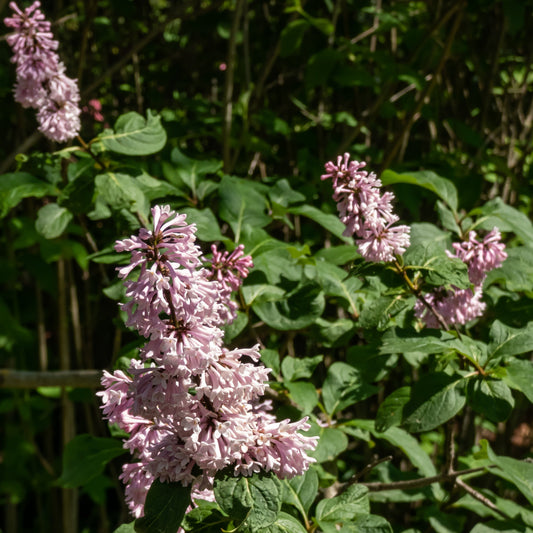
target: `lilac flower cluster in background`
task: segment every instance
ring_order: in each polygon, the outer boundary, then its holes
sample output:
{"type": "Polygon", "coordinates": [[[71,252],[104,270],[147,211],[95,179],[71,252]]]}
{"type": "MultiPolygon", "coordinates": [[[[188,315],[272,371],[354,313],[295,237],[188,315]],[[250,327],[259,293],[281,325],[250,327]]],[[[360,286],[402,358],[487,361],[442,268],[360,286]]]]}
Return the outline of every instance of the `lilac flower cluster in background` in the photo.
{"type": "Polygon", "coordinates": [[[410,227],[403,225],[393,226],[400,218],[393,213],[392,207],[393,193],[387,192],[380,194],[379,188],[383,185],[373,172],[369,173],[363,169],[366,163],[356,161],[349,161],[350,155],[346,153],[342,156],[338,156],[336,164],[331,161],[325,164],[326,173],[321,176],[322,181],[331,177],[334,190],[333,198],[337,203],[340,218],[346,227],[344,235],[348,236],[355,235],[359,253],[366,261],[377,262],[382,261],[389,262],[394,260],[396,256],[402,255],[410,244],[410,227]]]}
{"type": "MultiPolygon", "coordinates": [[[[507,257],[505,250],[505,244],[501,242],[501,233],[495,228],[486,235],[483,240],[477,240],[477,235],[475,231],[470,232],[467,241],[452,244],[456,253],[447,252],[449,256],[461,259],[468,267],[469,280],[474,285],[474,289],[461,289],[454,287],[449,291],[443,289],[424,295],[425,300],[436,310],[448,325],[464,324],[482,315],[486,306],[481,300],[482,296],[482,286],[488,272],[500,266],[507,257]]],[[[415,316],[423,320],[426,326],[432,328],[437,328],[441,327],[435,315],[421,301],[417,301],[415,308],[415,316]]]]}
{"type": "Polygon", "coordinates": [[[15,100],[25,107],[37,108],[38,129],[49,139],[59,142],[65,142],[75,137],[80,129],[79,89],[76,81],[66,76],[65,67],[57,55],[58,42],[53,39],[50,22],[46,21],[43,14],[39,9],[41,3],[37,1],[23,11],[13,1],[9,4],[14,14],[4,20],[5,25],[15,30],[5,38],[13,51],[12,61],[16,64],[17,81],[15,87],[15,100]]]}
{"type": "Polygon", "coordinates": [[[124,279],[135,271],[139,274],[125,283],[130,300],[121,307],[128,314],[127,324],[149,340],[140,351],[140,360],[132,360],[127,373],[119,370],[104,373],[102,397],[104,416],[130,434],[124,445],[135,457],[135,463],[125,465],[121,477],[126,484],[126,497],[134,517],[142,516],[146,494],[154,479],[192,485],[194,497],[209,498],[214,476],[220,470],[232,465],[235,475],[250,475],[261,470],[270,471],[283,478],[302,474],[313,460],[305,453],[316,446],[316,438],[302,436],[299,431],[309,429],[307,418],[294,423],[288,421],[278,422],[268,410],[268,402],[258,402],[265,390],[269,370],[260,364],[258,347],[229,350],[223,347],[222,325],[235,317],[235,306],[230,305],[231,291],[238,289],[252,264],[251,258],[244,255],[241,245],[230,254],[213,249],[210,269],[203,267],[201,252],[195,241],[195,226],[186,224],[186,215],[175,214],[168,206],[152,208],[153,230],[142,228],[139,234],[116,243],[115,250],[131,252],[131,263],[119,269],[119,276],[124,279]]]}

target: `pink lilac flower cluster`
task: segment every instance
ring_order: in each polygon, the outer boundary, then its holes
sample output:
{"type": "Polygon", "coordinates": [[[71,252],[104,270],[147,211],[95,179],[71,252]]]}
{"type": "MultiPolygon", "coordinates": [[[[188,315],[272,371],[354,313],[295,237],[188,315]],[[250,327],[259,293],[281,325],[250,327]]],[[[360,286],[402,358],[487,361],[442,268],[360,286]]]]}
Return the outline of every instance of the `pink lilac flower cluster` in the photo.
{"type": "MultiPolygon", "coordinates": [[[[429,294],[424,295],[425,301],[438,312],[447,325],[464,324],[482,315],[487,305],[481,301],[482,295],[482,286],[488,272],[500,266],[507,257],[505,250],[505,244],[501,242],[501,234],[496,227],[482,239],[478,241],[476,231],[470,231],[467,241],[452,244],[455,252],[447,252],[449,256],[461,259],[468,267],[469,280],[474,286],[473,290],[454,287],[449,291],[441,289],[429,294]]],[[[417,301],[415,308],[415,316],[423,320],[426,326],[432,328],[441,328],[440,324],[436,317],[423,302],[417,301]]]]}
{"type": "Polygon", "coordinates": [[[4,23],[15,30],[5,38],[13,51],[12,61],[17,65],[16,69],[17,79],[15,87],[15,100],[25,107],[36,108],[40,131],[47,137],[58,142],[64,142],[75,137],[80,129],[79,90],[76,81],[66,76],[65,67],[57,55],[58,42],[53,39],[50,23],[39,9],[41,2],[35,1],[31,6],[22,11],[14,1],[9,4],[14,13],[12,17],[4,18],[4,23]]]}
{"type": "Polygon", "coordinates": [[[248,256],[244,256],[244,247],[242,244],[237,246],[231,254],[227,251],[222,252],[218,250],[216,246],[212,245],[211,249],[212,253],[212,258],[209,262],[211,266],[209,279],[217,282],[218,286],[218,294],[220,302],[223,306],[221,312],[225,322],[232,322],[236,317],[238,306],[235,302],[231,300],[231,294],[238,290],[244,278],[248,275],[249,269],[253,267],[252,257],[248,256]]]}
{"type": "Polygon", "coordinates": [[[127,314],[126,324],[148,339],[140,351],[140,359],[131,361],[128,371],[105,372],[102,381],[105,390],[98,393],[102,397],[104,417],[130,434],[124,445],[135,456],[135,461],[124,466],[121,478],[126,484],[126,498],[134,517],[142,516],[146,494],[154,479],[192,485],[193,497],[207,498],[217,471],[232,466],[235,475],[249,475],[261,471],[271,471],[282,478],[302,474],[313,460],[305,453],[316,446],[316,438],[299,434],[309,428],[308,420],[278,422],[259,400],[265,391],[269,370],[259,363],[259,347],[229,350],[224,347],[221,326],[233,316],[227,309],[229,290],[238,288],[253,263],[240,246],[231,254],[220,252],[214,247],[210,270],[202,266],[201,251],[195,243],[195,226],[186,224],[186,215],[177,214],[167,206],[152,209],[153,229],[142,228],[138,234],[117,242],[115,250],[131,252],[131,263],[119,269],[119,277],[124,278],[138,272],[125,282],[126,295],[131,299],[121,307],[127,314]]]}
{"type": "Polygon", "coordinates": [[[389,262],[394,260],[396,256],[402,255],[409,246],[410,242],[410,227],[403,225],[393,226],[400,218],[393,213],[392,202],[394,195],[390,192],[380,193],[381,182],[373,172],[369,173],[363,169],[367,163],[355,161],[349,161],[350,155],[346,153],[342,156],[338,156],[336,163],[331,161],[325,164],[326,173],[321,176],[322,181],[331,177],[334,191],[333,198],[336,202],[340,218],[346,227],[344,235],[348,236],[355,235],[359,253],[366,261],[377,262],[382,261],[389,262]]]}

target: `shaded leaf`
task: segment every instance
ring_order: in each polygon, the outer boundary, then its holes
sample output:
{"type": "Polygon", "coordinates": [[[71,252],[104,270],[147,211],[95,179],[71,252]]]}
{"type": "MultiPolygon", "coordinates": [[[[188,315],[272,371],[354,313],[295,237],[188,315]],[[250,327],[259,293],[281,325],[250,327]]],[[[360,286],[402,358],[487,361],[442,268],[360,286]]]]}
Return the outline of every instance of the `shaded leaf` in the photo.
{"type": "Polygon", "coordinates": [[[343,409],[367,398],[377,392],[377,388],[363,381],[358,370],[348,364],[341,362],[335,362],[328,368],[328,372],[322,388],[323,403],[327,413],[331,415],[343,409]]]}
{"type": "Polygon", "coordinates": [[[403,425],[410,432],[428,431],[446,422],[458,413],[465,406],[464,380],[455,376],[451,376],[442,372],[438,372],[425,376],[412,387],[411,400],[404,406],[404,418],[403,425]]]}
{"type": "Polygon", "coordinates": [[[66,488],[72,488],[82,486],[103,472],[105,465],[116,457],[126,453],[120,441],[112,438],[97,437],[87,434],[82,434],[75,437],[67,444],[63,452],[62,465],[62,472],[58,482],[59,485],[66,488]]]}
{"type": "Polygon", "coordinates": [[[385,170],[381,176],[381,180],[384,185],[388,185],[396,183],[405,183],[420,186],[433,192],[450,207],[453,211],[457,211],[458,205],[458,199],[457,190],[454,184],[449,180],[439,176],[433,172],[428,170],[399,174],[390,170],[385,170]]]}
{"type": "Polygon", "coordinates": [[[31,197],[38,198],[49,195],[55,195],[58,191],[52,184],[42,181],[30,174],[25,172],[16,172],[0,175],[0,218],[5,217],[10,210],[18,205],[24,198],[31,197]]]}
{"type": "Polygon", "coordinates": [[[162,483],[157,478],[152,484],[147,494],[144,509],[144,516],[135,520],[135,531],[138,533],[175,533],[181,524],[187,508],[191,503],[190,493],[191,487],[185,487],[179,482],[162,483]]]}
{"type": "Polygon", "coordinates": [[[382,402],[377,411],[375,425],[377,431],[382,432],[393,426],[398,426],[401,424],[403,417],[403,409],[410,399],[411,388],[407,386],[398,389],[392,393],[382,402]]]}
{"type": "Polygon", "coordinates": [[[514,399],[508,386],[500,380],[492,379],[486,379],[480,376],[474,378],[469,380],[467,388],[467,400],[469,405],[477,412],[484,415],[490,420],[494,422],[502,422],[508,418],[514,405],[514,399]]]}
{"type": "Polygon", "coordinates": [[[64,207],[62,207],[55,203],[49,203],[39,209],[35,226],[37,231],[47,239],[53,239],[59,237],[64,231],[73,217],[72,213],[64,207]]]}

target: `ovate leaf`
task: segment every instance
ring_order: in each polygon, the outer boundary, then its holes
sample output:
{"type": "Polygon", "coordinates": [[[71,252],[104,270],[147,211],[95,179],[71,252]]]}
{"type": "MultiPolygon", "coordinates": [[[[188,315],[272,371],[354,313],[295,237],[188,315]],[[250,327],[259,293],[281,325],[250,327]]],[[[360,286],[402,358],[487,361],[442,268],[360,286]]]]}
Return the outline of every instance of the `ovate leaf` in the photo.
{"type": "Polygon", "coordinates": [[[319,479],[316,470],[309,468],[304,475],[297,476],[289,480],[285,480],[284,485],[284,493],[283,502],[292,505],[298,509],[303,516],[307,516],[308,512],[318,493],[319,483],[319,479]]]}
{"type": "Polygon", "coordinates": [[[72,488],[82,486],[98,475],[103,472],[105,465],[114,458],[126,453],[120,441],[112,438],[97,437],[87,434],[83,434],[75,437],[67,444],[63,453],[63,463],[61,476],[58,480],[59,485],[66,488],[72,488]]]}
{"type": "Polygon", "coordinates": [[[411,388],[407,386],[398,389],[388,396],[379,407],[376,416],[375,427],[377,431],[382,432],[393,426],[398,426],[401,424],[403,417],[403,409],[410,399],[411,388]]]}
{"type": "Polygon", "coordinates": [[[49,203],[41,208],[38,213],[35,225],[37,231],[47,239],[52,239],[60,236],[64,231],[73,217],[72,213],[64,207],[62,207],[55,203],[49,203]]]}
{"type": "Polygon", "coordinates": [[[274,523],[281,508],[282,488],[281,481],[273,474],[260,473],[249,477],[235,477],[230,474],[225,474],[220,477],[215,478],[214,489],[216,500],[223,511],[237,521],[241,523],[243,528],[249,528],[253,530],[268,527],[274,523]]]}
{"type": "Polygon", "coordinates": [[[190,493],[191,487],[185,487],[179,482],[162,483],[157,478],[152,484],[147,494],[144,509],[144,516],[135,520],[135,531],[138,533],[175,533],[181,524],[187,508],[191,502],[190,493]]]}
{"type": "Polygon", "coordinates": [[[115,123],[114,130],[107,129],[98,137],[96,142],[102,144],[105,149],[124,155],[141,156],[152,154],[161,150],[166,143],[167,136],[165,131],[161,124],[160,117],[148,110],[146,119],[136,112],[129,112],[120,116],[115,123]]]}
{"type": "Polygon", "coordinates": [[[506,368],[506,374],[504,377],[504,381],[512,388],[521,391],[528,399],[533,404],[533,362],[526,360],[522,360],[514,359],[506,368]]]}
{"type": "Polygon", "coordinates": [[[482,458],[487,458],[499,468],[490,470],[490,472],[513,483],[533,506],[533,463],[518,460],[510,457],[502,456],[497,456],[492,450],[486,440],[480,441],[481,450],[478,455],[482,458]]]}
{"type": "Polygon", "coordinates": [[[350,365],[342,362],[335,362],[329,367],[327,375],[323,385],[322,392],[323,401],[326,412],[330,415],[367,398],[377,392],[377,388],[364,382],[358,370],[350,365]]]}
{"type": "Polygon", "coordinates": [[[412,184],[429,190],[433,192],[450,207],[453,211],[457,211],[458,205],[458,199],[457,190],[454,184],[449,180],[438,175],[431,171],[422,171],[399,174],[390,170],[385,170],[381,176],[381,180],[384,185],[388,185],[396,183],[403,183],[412,184]]]}
{"type": "Polygon", "coordinates": [[[53,195],[57,191],[53,185],[40,180],[29,173],[23,172],[16,172],[0,175],[0,218],[5,217],[10,210],[21,202],[23,198],[32,197],[39,198],[48,195],[53,195]]]}
{"type": "Polygon", "coordinates": [[[469,381],[467,389],[467,394],[468,404],[477,412],[484,415],[490,420],[494,422],[502,422],[508,418],[514,406],[514,399],[509,388],[503,381],[495,379],[488,379],[478,376],[469,381]]]}
{"type": "Polygon", "coordinates": [[[449,420],[459,412],[465,404],[464,380],[455,376],[451,376],[442,372],[439,372],[425,376],[413,386],[410,401],[404,406],[404,418],[403,425],[408,431],[413,432],[429,431],[449,420]]]}
{"type": "Polygon", "coordinates": [[[504,324],[498,320],[494,320],[490,330],[490,335],[491,341],[489,345],[489,353],[491,358],[506,356],[511,356],[531,351],[533,344],[533,322],[528,323],[524,328],[512,328],[504,324]]]}

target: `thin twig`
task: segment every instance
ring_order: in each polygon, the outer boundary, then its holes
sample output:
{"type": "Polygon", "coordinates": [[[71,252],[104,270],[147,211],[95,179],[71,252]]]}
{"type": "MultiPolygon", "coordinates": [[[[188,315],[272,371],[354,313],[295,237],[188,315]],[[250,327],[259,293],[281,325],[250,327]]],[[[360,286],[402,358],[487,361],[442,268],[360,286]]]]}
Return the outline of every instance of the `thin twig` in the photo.
{"type": "Polygon", "coordinates": [[[490,509],[506,519],[510,517],[498,508],[495,504],[482,494],[470,486],[460,479],[456,479],[456,484],[459,486],[474,498],[490,509]]]}
{"type": "Polygon", "coordinates": [[[368,473],[377,466],[385,462],[389,462],[393,460],[393,455],[388,455],[390,456],[383,457],[375,460],[367,465],[359,472],[352,477],[348,484],[352,484],[356,482],[365,477],[367,473],[368,473]]]}
{"type": "Polygon", "coordinates": [[[434,483],[438,483],[451,480],[455,480],[460,476],[466,475],[483,471],[487,468],[494,468],[496,465],[491,465],[486,467],[480,467],[447,473],[443,473],[433,476],[408,480],[392,482],[379,482],[361,483],[361,485],[366,486],[370,491],[375,492],[390,490],[405,490],[421,488],[428,486],[434,483]]]}

